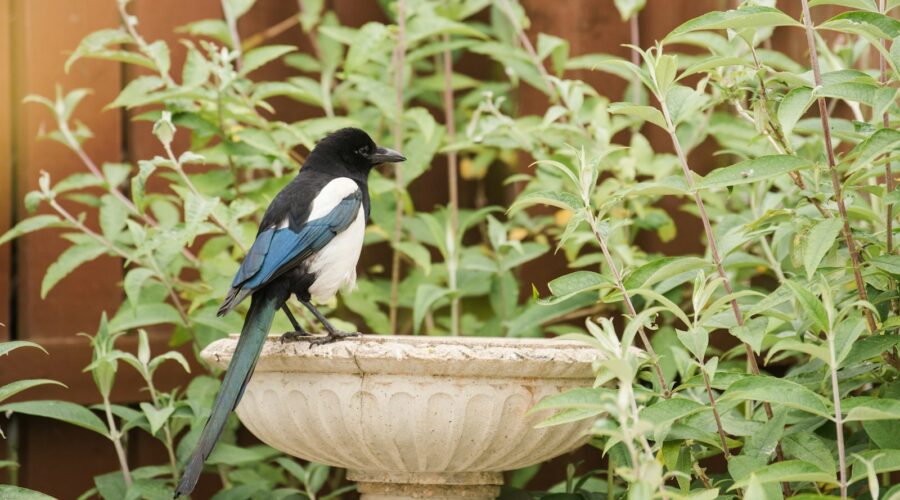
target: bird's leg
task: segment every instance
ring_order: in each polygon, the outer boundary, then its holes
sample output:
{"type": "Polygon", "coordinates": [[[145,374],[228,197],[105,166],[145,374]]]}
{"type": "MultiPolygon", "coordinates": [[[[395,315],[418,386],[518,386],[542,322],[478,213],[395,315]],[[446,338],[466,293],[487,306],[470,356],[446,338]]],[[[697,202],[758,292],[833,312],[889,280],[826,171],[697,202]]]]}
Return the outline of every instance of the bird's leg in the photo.
{"type": "Polygon", "coordinates": [[[312,335],[303,329],[290,310],[286,303],[282,305],[282,309],[291,323],[294,330],[285,333],[280,337],[281,343],[296,341],[312,335]]]}
{"type": "Polygon", "coordinates": [[[328,332],[326,337],[313,340],[310,341],[311,345],[315,345],[326,344],[349,337],[355,337],[361,334],[357,332],[343,332],[338,330],[332,325],[328,321],[309,300],[301,300],[301,303],[318,319],[328,332]]]}

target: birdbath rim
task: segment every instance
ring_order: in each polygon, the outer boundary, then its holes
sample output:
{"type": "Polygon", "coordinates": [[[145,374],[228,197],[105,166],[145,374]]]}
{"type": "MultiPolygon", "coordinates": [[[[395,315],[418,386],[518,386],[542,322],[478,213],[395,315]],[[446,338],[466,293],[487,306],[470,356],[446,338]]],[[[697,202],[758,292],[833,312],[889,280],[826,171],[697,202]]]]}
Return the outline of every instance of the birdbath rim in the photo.
{"type": "MultiPolygon", "coordinates": [[[[396,335],[364,335],[324,345],[312,346],[303,341],[282,343],[278,336],[270,336],[264,345],[255,372],[282,372],[419,375],[490,378],[590,379],[594,378],[593,363],[598,360],[599,352],[594,348],[580,341],[539,338],[420,336],[396,335]]],[[[239,335],[233,334],[208,345],[201,354],[205,359],[221,368],[227,368],[239,335]]]]}

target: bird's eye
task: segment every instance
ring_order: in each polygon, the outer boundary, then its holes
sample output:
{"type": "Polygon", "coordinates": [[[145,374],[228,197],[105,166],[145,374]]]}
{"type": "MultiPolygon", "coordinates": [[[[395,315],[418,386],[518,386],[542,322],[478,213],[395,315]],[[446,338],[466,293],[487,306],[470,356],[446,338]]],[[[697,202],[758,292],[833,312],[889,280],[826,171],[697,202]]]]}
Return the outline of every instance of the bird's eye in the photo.
{"type": "Polygon", "coordinates": [[[368,150],[366,147],[362,147],[356,151],[357,154],[364,157],[367,156],[368,150]]]}

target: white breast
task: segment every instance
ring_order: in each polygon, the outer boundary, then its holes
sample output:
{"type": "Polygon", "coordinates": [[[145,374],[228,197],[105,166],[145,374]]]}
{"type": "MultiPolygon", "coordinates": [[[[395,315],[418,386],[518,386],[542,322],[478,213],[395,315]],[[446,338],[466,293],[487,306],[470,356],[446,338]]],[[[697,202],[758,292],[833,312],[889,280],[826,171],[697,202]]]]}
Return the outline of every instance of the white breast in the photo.
{"type": "MultiPolygon", "coordinates": [[[[338,234],[322,249],[308,260],[308,270],[317,277],[309,290],[310,294],[316,302],[328,302],[343,287],[353,288],[356,280],[356,266],[361,252],[365,229],[365,219],[364,210],[361,205],[357,215],[348,228],[338,234]]],[[[314,201],[309,220],[313,220],[325,216],[344,198],[359,189],[356,183],[350,179],[341,177],[332,181],[324,187],[314,201]]]]}

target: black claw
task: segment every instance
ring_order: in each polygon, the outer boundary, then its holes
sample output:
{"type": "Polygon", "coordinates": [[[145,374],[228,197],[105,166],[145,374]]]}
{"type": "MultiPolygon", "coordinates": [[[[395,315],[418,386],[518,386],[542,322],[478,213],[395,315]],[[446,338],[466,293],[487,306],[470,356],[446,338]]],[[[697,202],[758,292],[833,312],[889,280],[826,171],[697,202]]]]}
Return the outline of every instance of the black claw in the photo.
{"type": "Polygon", "coordinates": [[[303,331],[290,331],[283,334],[280,338],[280,342],[283,344],[287,342],[294,342],[302,340],[307,339],[313,335],[303,331]]]}
{"type": "Polygon", "coordinates": [[[310,346],[315,346],[328,344],[348,338],[361,336],[360,332],[342,332],[336,330],[323,337],[318,337],[314,339],[309,339],[310,346]]]}

